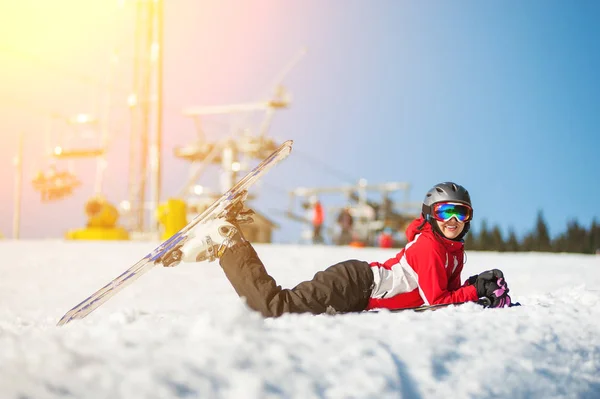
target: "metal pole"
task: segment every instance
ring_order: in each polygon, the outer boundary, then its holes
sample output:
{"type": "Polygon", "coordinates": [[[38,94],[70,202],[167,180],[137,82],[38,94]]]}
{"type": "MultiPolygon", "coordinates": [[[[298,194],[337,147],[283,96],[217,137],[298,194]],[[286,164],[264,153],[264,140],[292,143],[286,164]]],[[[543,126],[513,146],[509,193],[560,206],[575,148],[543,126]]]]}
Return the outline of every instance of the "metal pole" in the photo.
{"type": "Polygon", "coordinates": [[[138,117],[140,118],[141,140],[141,155],[139,160],[140,164],[140,183],[138,195],[139,211],[139,230],[143,232],[146,228],[145,220],[146,206],[146,192],[148,185],[148,161],[152,162],[151,145],[151,137],[152,85],[152,47],[154,32],[154,11],[152,3],[147,3],[142,6],[143,14],[142,18],[143,30],[141,31],[140,42],[142,60],[141,81],[140,89],[141,93],[140,98],[141,100],[138,117]]]}
{"type": "Polygon", "coordinates": [[[156,7],[155,11],[156,21],[156,37],[157,47],[156,70],[156,106],[155,110],[156,114],[156,132],[153,155],[154,189],[154,196],[153,200],[155,208],[154,211],[154,227],[156,232],[159,232],[159,222],[157,216],[157,211],[160,204],[161,197],[162,153],[163,106],[163,63],[164,47],[163,32],[164,10],[164,2],[161,0],[156,0],[156,7]]]}
{"type": "Polygon", "coordinates": [[[130,138],[129,161],[129,196],[131,221],[130,230],[140,232],[142,228],[143,214],[140,214],[139,189],[140,191],[141,177],[140,164],[139,157],[142,155],[139,148],[141,139],[140,122],[138,116],[141,98],[140,81],[140,75],[141,65],[143,61],[143,53],[140,43],[140,39],[143,29],[143,10],[144,4],[140,2],[136,4],[135,21],[134,46],[133,72],[132,93],[129,98],[130,114],[130,138]]]}
{"type": "Polygon", "coordinates": [[[22,191],[22,174],[23,142],[24,136],[23,132],[19,132],[17,156],[16,154],[14,161],[16,171],[15,176],[15,181],[13,225],[13,238],[17,240],[20,238],[20,219],[21,213],[22,191]]]}

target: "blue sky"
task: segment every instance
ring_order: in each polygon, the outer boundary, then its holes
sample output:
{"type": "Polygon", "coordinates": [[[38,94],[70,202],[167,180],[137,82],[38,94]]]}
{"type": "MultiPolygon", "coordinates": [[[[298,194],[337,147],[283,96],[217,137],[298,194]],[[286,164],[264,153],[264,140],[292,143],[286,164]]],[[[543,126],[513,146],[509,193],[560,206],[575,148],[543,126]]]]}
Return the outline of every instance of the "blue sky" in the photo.
{"type": "MultiPolygon", "coordinates": [[[[171,156],[173,146],[188,143],[194,134],[192,122],[176,112],[188,105],[209,105],[254,100],[264,94],[272,79],[300,48],[307,47],[308,53],[284,81],[293,98],[292,108],[277,113],[270,132],[275,138],[296,140],[293,155],[266,177],[255,205],[282,225],[277,241],[294,241],[301,227],[274,214],[287,206],[286,192],[298,186],[326,186],[348,184],[365,177],[369,182],[406,181],[412,184],[411,200],[419,202],[432,184],[450,179],[464,185],[472,192],[477,226],[483,218],[505,230],[512,227],[520,236],[533,227],[538,209],[543,211],[553,235],[563,231],[568,220],[575,219],[588,227],[594,217],[599,219],[600,123],[600,28],[596,20],[600,12],[599,2],[528,1],[488,2],[329,1],[277,2],[204,2],[181,0],[166,5],[165,32],[165,131],[164,197],[179,189],[189,166],[171,156]]],[[[53,205],[41,205],[29,188],[25,192],[23,235],[33,237],[56,236],[83,223],[83,203],[90,194],[91,182],[74,197],[53,205]]],[[[9,236],[12,219],[12,181],[10,159],[16,144],[15,134],[7,134],[2,152],[2,208],[0,230],[9,236]]],[[[4,119],[5,131],[14,132],[26,125],[33,130],[44,122],[18,111],[4,119]]],[[[126,192],[125,173],[114,170],[108,198],[118,202],[126,192]]],[[[67,114],[74,105],[49,89],[29,100],[50,99],[67,114]]],[[[74,57],[68,66],[101,77],[105,67],[96,62],[92,65],[74,57]]],[[[69,96],[90,92],[63,76],[55,79],[70,87],[69,96]]],[[[126,153],[122,146],[113,150],[116,158],[126,153]]],[[[28,65],[38,76],[49,72],[28,65]]],[[[89,165],[81,165],[81,172],[91,174],[89,165]]],[[[16,92],[6,78],[3,84],[16,92]]],[[[105,51],[100,42],[96,52],[105,51]]]]}

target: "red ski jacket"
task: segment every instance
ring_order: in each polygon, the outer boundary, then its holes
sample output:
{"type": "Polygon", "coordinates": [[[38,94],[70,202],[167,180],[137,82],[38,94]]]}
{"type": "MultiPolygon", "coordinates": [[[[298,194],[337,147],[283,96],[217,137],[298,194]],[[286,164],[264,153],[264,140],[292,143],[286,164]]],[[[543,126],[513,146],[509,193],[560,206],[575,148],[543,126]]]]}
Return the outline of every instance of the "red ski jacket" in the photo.
{"type": "Polygon", "coordinates": [[[460,275],[463,268],[464,246],[462,242],[449,240],[433,232],[430,224],[419,218],[412,222],[407,229],[406,234],[409,243],[394,257],[383,263],[375,262],[370,264],[374,277],[374,286],[367,309],[381,308],[398,309],[429,305],[451,303],[459,303],[478,300],[476,289],[473,285],[461,286],[461,279],[460,275]],[[420,230],[416,230],[420,225],[424,225],[420,230]]]}
{"type": "Polygon", "coordinates": [[[312,221],[314,226],[321,225],[322,225],[324,220],[324,213],[323,208],[320,202],[317,201],[314,206],[313,211],[313,219],[312,221]]]}

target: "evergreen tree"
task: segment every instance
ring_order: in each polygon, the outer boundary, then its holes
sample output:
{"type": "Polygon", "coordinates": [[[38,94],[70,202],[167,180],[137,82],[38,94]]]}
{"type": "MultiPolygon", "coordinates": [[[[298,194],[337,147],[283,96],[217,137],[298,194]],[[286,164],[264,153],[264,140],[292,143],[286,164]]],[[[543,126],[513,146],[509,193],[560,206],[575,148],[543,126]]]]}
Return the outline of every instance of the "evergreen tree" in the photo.
{"type": "Polygon", "coordinates": [[[530,232],[524,236],[521,246],[521,250],[527,252],[535,251],[536,246],[535,244],[536,240],[535,238],[535,234],[530,232]]]}
{"type": "Polygon", "coordinates": [[[466,235],[464,239],[464,245],[466,250],[477,250],[477,241],[475,232],[471,229],[466,235]]]}
{"type": "Polygon", "coordinates": [[[590,232],[591,252],[593,253],[600,254],[600,223],[599,225],[595,218],[594,219],[590,228],[590,232]]]}
{"type": "Polygon", "coordinates": [[[537,216],[536,227],[533,239],[533,250],[540,252],[547,252],[551,250],[551,246],[549,234],[546,222],[544,220],[542,211],[540,209],[537,216]]]}
{"type": "Polygon", "coordinates": [[[507,252],[515,252],[520,251],[520,245],[513,229],[511,228],[509,231],[509,233],[505,248],[507,252]]]}
{"type": "Polygon", "coordinates": [[[600,223],[594,218],[589,229],[580,225],[577,220],[570,220],[567,224],[567,229],[554,239],[550,238],[548,227],[541,211],[538,211],[535,228],[519,240],[513,228],[509,229],[508,236],[505,241],[499,226],[495,226],[490,230],[486,219],[481,220],[481,228],[477,231],[472,230],[465,236],[465,248],[469,250],[492,251],[505,251],[514,252],[521,251],[587,253],[600,253],[600,223]]]}
{"type": "Polygon", "coordinates": [[[567,252],[567,241],[565,237],[565,233],[562,233],[552,241],[552,252],[567,252]]]}
{"type": "Polygon", "coordinates": [[[496,224],[492,230],[490,236],[490,241],[492,246],[492,250],[502,252],[506,250],[505,247],[506,246],[500,229],[496,224]]]}
{"type": "Polygon", "coordinates": [[[477,245],[478,250],[487,251],[492,249],[492,244],[491,235],[488,229],[487,223],[486,219],[482,219],[480,231],[478,236],[477,245]]]}
{"type": "Polygon", "coordinates": [[[566,252],[582,253],[586,253],[586,245],[585,241],[587,234],[586,230],[580,226],[576,220],[571,220],[568,224],[566,235],[566,252]]]}
{"type": "Polygon", "coordinates": [[[554,240],[553,240],[552,244],[553,252],[568,252],[569,248],[568,247],[568,241],[566,237],[566,233],[562,233],[554,240]]]}

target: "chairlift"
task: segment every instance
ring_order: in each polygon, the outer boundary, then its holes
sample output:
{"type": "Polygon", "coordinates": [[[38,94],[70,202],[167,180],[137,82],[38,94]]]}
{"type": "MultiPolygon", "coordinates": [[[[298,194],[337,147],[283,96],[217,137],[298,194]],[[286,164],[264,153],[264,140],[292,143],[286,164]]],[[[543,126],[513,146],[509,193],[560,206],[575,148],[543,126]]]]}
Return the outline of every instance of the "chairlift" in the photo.
{"type": "Polygon", "coordinates": [[[74,162],[76,159],[95,158],[97,163],[96,184],[96,192],[100,192],[101,183],[105,162],[106,148],[105,141],[105,132],[101,132],[101,126],[97,119],[87,114],[78,114],[72,117],[53,116],[50,127],[46,133],[46,155],[50,160],[50,166],[39,169],[31,182],[34,189],[40,193],[42,202],[57,201],[71,196],[76,188],[82,185],[82,182],[75,172],[74,162]],[[67,162],[67,168],[61,168],[56,162],[67,162]]]}
{"type": "Polygon", "coordinates": [[[44,171],[40,170],[32,180],[33,188],[40,193],[42,202],[50,202],[59,200],[71,196],[75,188],[79,187],[82,184],[75,174],[67,170],[57,170],[55,166],[51,166],[48,170],[44,171]]]}
{"type": "Polygon", "coordinates": [[[61,118],[62,123],[56,133],[53,128],[48,132],[47,143],[51,146],[50,156],[56,159],[65,159],[92,158],[103,157],[106,153],[105,137],[102,133],[99,121],[94,117],[88,114],[79,114],[68,118],[61,118]]]}

